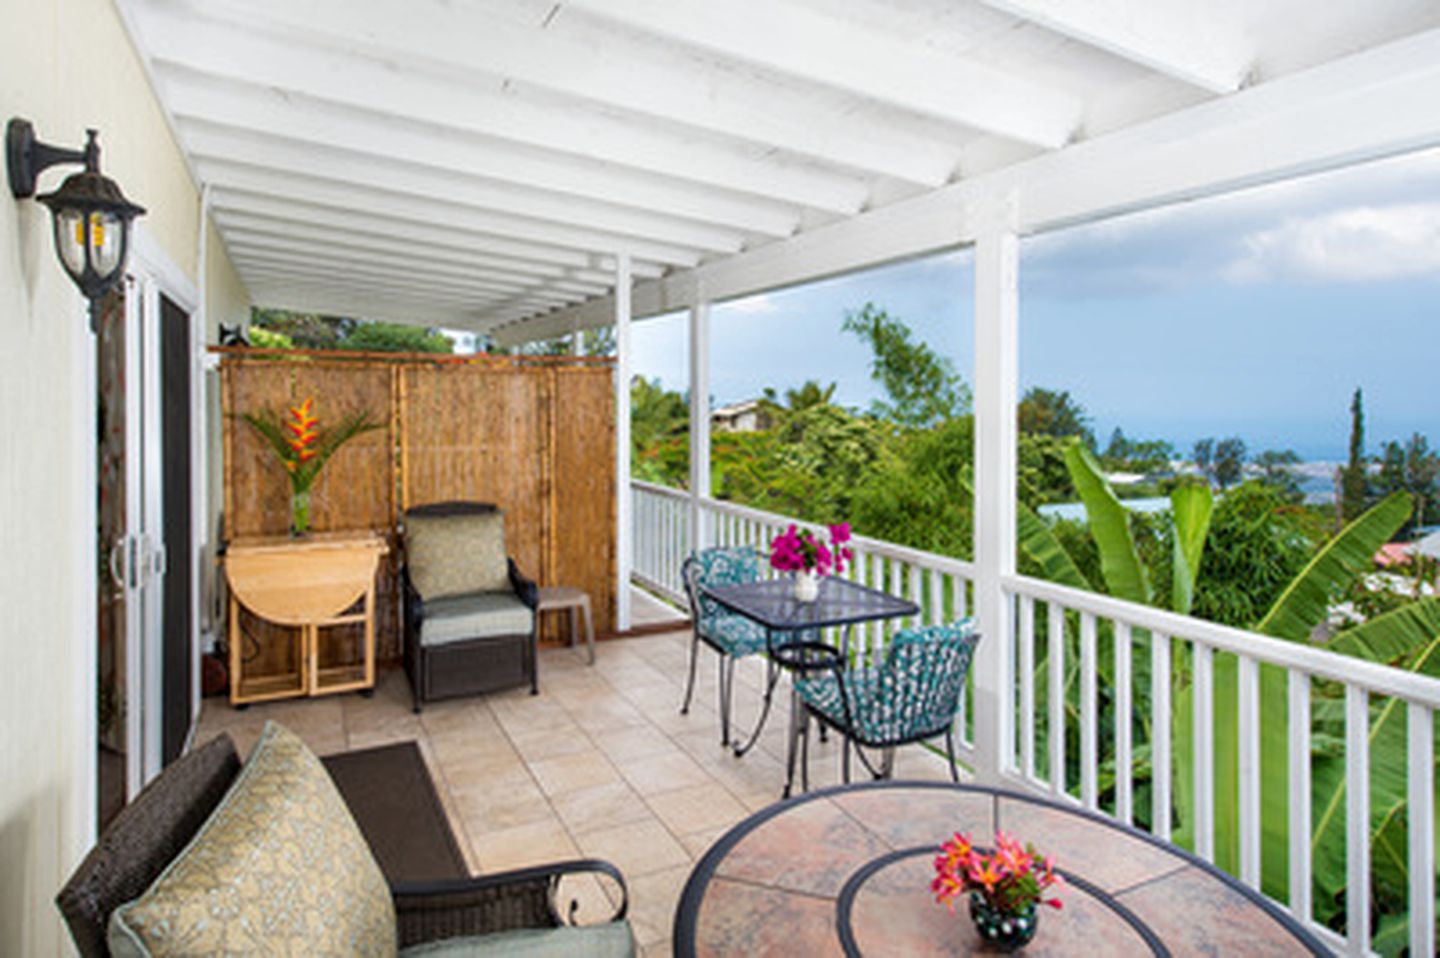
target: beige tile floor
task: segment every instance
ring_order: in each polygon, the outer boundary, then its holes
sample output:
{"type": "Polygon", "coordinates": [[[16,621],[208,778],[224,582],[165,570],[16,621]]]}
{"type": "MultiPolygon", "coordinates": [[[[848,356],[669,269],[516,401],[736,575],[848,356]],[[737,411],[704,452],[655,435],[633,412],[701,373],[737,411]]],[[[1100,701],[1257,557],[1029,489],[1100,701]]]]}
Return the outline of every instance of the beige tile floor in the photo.
{"type": "MultiPolygon", "coordinates": [[[[481,873],[579,856],[608,858],[624,872],[630,891],[632,924],[645,955],[668,955],[674,908],[692,866],[718,836],[749,814],[778,799],[782,785],[788,694],[778,688],[775,709],[757,748],[739,760],[720,746],[716,693],[716,655],[703,648],[694,703],[688,715],[678,714],[686,676],[689,630],[599,643],[595,666],[587,666],[583,650],[547,649],[541,652],[541,695],[531,696],[524,690],[430,704],[420,716],[412,714],[405,674],[397,669],[383,671],[373,698],[349,695],[255,706],[240,713],[218,698],[205,701],[196,736],[197,744],[225,730],[247,753],[267,719],[285,723],[321,754],[413,739],[421,748],[473,872],[481,873]]],[[[752,658],[738,668],[735,712],[743,728],[757,716],[764,664],[752,658]]],[[[947,776],[942,761],[914,745],[897,756],[897,777],[937,779],[947,776]]],[[[838,751],[833,738],[827,746],[811,742],[811,787],[839,781],[838,751]]],[[[588,879],[568,891],[581,902],[580,917],[604,913],[600,883],[588,879]]]]}

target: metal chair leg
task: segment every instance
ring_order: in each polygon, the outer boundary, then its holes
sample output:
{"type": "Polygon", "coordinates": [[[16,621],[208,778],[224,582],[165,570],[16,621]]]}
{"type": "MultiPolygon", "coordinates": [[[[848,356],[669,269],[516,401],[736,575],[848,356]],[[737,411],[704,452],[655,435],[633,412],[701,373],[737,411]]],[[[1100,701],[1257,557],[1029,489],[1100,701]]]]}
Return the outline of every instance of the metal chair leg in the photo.
{"type": "Polygon", "coordinates": [[[767,660],[767,684],[763,699],[761,712],[755,726],[745,743],[734,748],[735,757],[741,757],[755,745],[767,719],[771,707],[774,690],[779,678],[779,669],[772,660],[767,660]]]}
{"type": "Polygon", "coordinates": [[[893,776],[896,747],[891,746],[884,748],[880,773],[876,778],[880,780],[890,780],[893,776]]]}
{"type": "Polygon", "coordinates": [[[808,792],[810,788],[808,774],[808,751],[810,718],[808,711],[802,711],[801,728],[801,789],[802,793],[808,792]]]}
{"type": "Polygon", "coordinates": [[[849,784],[851,780],[851,751],[852,743],[849,736],[842,737],[842,780],[844,784],[849,784]]]}
{"type": "Polygon", "coordinates": [[[721,720],[721,746],[727,746],[730,741],[730,731],[733,683],[734,657],[721,654],[719,662],[719,704],[721,720]]]}
{"type": "Polygon", "coordinates": [[[698,634],[693,634],[690,650],[689,665],[689,673],[685,695],[680,714],[688,714],[692,699],[696,676],[699,640],[698,634]]]}
{"type": "Polygon", "coordinates": [[[958,766],[956,761],[954,745],[954,735],[953,726],[947,726],[945,738],[946,738],[946,749],[947,755],[950,765],[950,772],[953,782],[959,784],[958,766]]]}

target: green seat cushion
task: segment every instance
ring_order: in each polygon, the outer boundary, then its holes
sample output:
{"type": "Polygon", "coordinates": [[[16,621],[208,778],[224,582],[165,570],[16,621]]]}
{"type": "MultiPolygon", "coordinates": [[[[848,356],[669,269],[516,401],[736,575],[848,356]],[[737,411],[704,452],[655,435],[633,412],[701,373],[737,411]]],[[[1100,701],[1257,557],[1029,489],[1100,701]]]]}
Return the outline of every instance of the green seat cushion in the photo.
{"type": "Polygon", "coordinates": [[[181,853],[139,898],[113,911],[107,936],[111,953],[119,958],[155,955],[272,954],[395,955],[397,946],[395,910],[387,882],[327,771],[298,737],[271,721],[226,796],[181,853]]]}
{"type": "Polygon", "coordinates": [[[634,940],[628,922],[618,921],[597,925],[519,930],[430,942],[404,949],[400,954],[404,958],[486,958],[491,955],[512,958],[629,958],[635,954],[634,940]]]}
{"type": "Polygon", "coordinates": [[[404,518],[404,537],[407,567],[411,583],[422,598],[428,601],[443,597],[510,589],[504,533],[504,513],[500,509],[492,512],[433,516],[408,514],[404,518]]]}
{"type": "Polygon", "coordinates": [[[449,597],[425,602],[420,631],[420,644],[430,647],[474,639],[511,635],[528,635],[532,629],[534,612],[512,592],[493,592],[449,597]]]}

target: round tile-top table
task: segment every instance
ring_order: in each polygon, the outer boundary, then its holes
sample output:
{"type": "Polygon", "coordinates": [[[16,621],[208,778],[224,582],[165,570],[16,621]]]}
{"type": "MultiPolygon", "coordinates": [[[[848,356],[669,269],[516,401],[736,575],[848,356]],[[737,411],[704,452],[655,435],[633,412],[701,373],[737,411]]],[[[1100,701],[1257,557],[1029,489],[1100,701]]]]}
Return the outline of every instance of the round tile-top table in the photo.
{"type": "Polygon", "coordinates": [[[1051,855],[1067,879],[1061,911],[1042,907],[1038,935],[1025,951],[1031,955],[1327,955],[1331,953],[1288,914],[1249,888],[1184,851],[1096,814],[1016,792],[978,786],[931,782],[842,785],[765,808],[729,831],[702,858],[688,880],[675,914],[674,945],[677,956],[963,955],[984,949],[961,899],[953,912],[935,903],[930,888],[938,845],[957,831],[969,832],[977,844],[988,845],[999,828],[1051,855]]]}

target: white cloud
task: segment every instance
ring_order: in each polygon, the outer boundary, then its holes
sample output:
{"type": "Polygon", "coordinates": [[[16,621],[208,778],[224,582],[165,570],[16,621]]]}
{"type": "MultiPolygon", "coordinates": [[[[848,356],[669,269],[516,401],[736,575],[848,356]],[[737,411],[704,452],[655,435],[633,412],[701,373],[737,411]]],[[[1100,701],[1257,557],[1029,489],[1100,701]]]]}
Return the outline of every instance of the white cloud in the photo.
{"type": "Polygon", "coordinates": [[[1276,227],[1257,231],[1244,238],[1242,254],[1225,269],[1225,276],[1236,282],[1259,282],[1278,278],[1336,282],[1371,282],[1440,275],[1440,203],[1414,203],[1349,208],[1307,217],[1292,217],[1276,227]]]}
{"type": "Polygon", "coordinates": [[[769,294],[759,294],[728,302],[723,305],[725,309],[744,314],[765,314],[777,312],[780,307],[769,294]]]}

